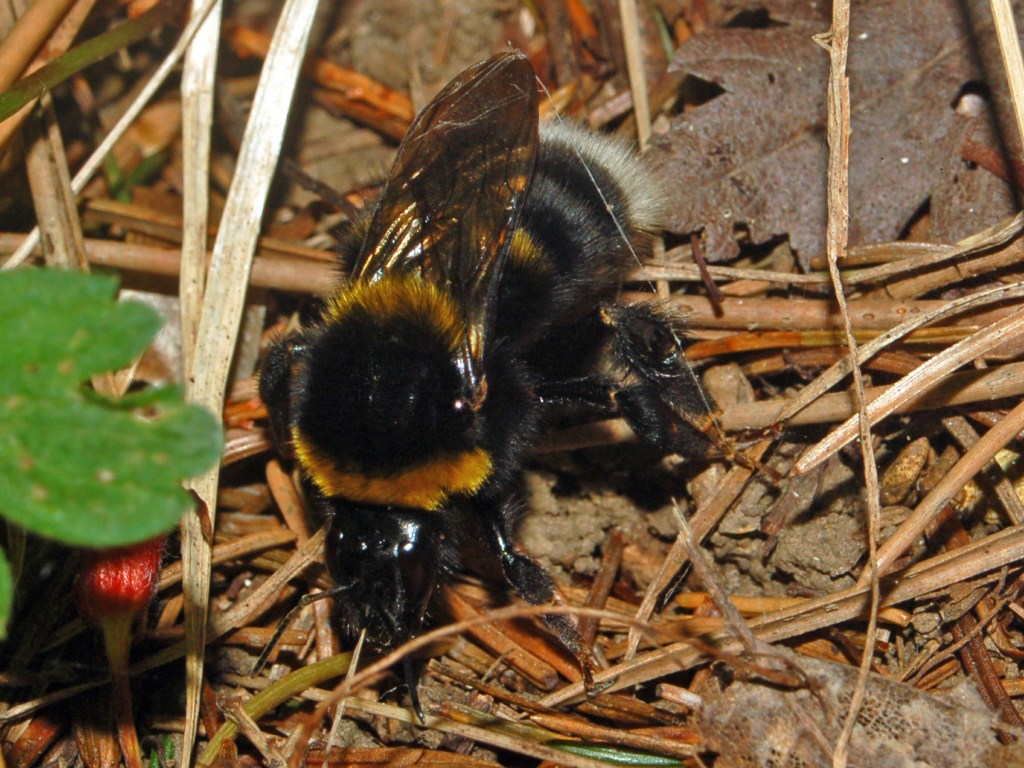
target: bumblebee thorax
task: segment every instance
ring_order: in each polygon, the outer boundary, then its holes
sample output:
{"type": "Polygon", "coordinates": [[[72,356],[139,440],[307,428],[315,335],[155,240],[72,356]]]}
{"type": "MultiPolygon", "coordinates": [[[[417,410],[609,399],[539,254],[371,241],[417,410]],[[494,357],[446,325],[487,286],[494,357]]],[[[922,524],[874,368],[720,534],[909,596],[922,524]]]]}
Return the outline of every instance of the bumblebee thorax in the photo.
{"type": "Polygon", "coordinates": [[[292,434],[299,462],[324,495],[344,497],[354,501],[427,509],[437,509],[452,494],[475,492],[490,474],[490,457],[479,445],[480,419],[472,406],[477,394],[458,362],[458,353],[466,332],[454,302],[443,291],[417,278],[403,275],[388,275],[374,282],[360,282],[345,288],[330,299],[321,326],[309,340],[305,364],[297,373],[292,434]]]}

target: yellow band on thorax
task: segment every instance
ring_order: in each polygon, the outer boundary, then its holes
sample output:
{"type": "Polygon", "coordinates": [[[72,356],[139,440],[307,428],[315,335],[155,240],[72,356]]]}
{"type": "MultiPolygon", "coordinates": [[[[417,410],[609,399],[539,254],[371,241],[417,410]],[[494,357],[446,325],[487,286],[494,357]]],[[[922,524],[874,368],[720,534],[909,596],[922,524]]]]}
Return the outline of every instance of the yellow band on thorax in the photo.
{"type": "Polygon", "coordinates": [[[450,349],[454,350],[461,344],[465,334],[464,321],[452,296],[440,287],[423,279],[420,275],[395,272],[373,281],[359,280],[344,286],[329,298],[324,313],[324,320],[329,324],[343,322],[353,313],[362,313],[380,320],[405,317],[431,328],[443,337],[450,349]]]}

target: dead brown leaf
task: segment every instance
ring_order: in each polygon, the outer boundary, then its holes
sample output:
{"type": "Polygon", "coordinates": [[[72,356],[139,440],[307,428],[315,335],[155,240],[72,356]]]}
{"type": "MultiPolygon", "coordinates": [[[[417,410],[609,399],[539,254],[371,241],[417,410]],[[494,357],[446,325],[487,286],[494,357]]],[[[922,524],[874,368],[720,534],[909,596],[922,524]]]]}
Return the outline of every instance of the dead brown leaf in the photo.
{"type": "MultiPolygon", "coordinates": [[[[758,28],[721,28],[692,38],[679,48],[673,64],[695,76],[723,87],[724,93],[678,116],[654,149],[680,198],[670,202],[670,229],[682,233],[705,229],[707,260],[721,262],[738,253],[734,230],[746,227],[754,244],[787,234],[803,263],[824,248],[826,184],[825,101],[828,58],[811,37],[828,30],[827,4],[769,0],[759,4],[771,18],[758,17],[758,28]]],[[[850,64],[852,115],[850,186],[852,244],[895,239],[930,196],[940,190],[943,200],[956,199],[953,188],[968,168],[961,156],[964,137],[978,124],[990,120],[986,109],[968,114],[955,109],[966,89],[974,93],[983,78],[973,54],[980,36],[973,33],[968,19],[986,19],[984,14],[966,15],[956,0],[889,0],[859,6],[853,14],[850,64]]],[[[983,201],[972,201],[972,206],[944,207],[943,231],[953,231],[962,223],[974,229],[990,223],[993,215],[983,201]]],[[[1004,188],[998,207],[1002,210],[1008,197],[1004,188]]]]}

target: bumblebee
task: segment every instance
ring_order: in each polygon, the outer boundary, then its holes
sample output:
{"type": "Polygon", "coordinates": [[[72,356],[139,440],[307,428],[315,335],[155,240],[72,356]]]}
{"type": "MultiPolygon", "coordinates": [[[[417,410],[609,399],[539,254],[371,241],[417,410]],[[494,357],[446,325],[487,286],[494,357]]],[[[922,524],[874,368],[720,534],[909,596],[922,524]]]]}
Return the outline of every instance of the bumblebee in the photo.
{"type": "MultiPolygon", "coordinates": [[[[620,278],[648,245],[659,218],[652,176],[626,146],[572,125],[539,126],[536,75],[524,55],[508,52],[471,67],[450,82],[414,121],[400,148],[376,207],[342,241],[342,261],[352,265],[346,279],[324,300],[316,321],[271,345],[260,370],[260,394],[268,408],[275,440],[297,460],[312,504],[328,526],[325,561],[338,586],[334,593],[343,624],[382,650],[402,643],[421,631],[436,584],[459,569],[465,552],[479,550],[481,539],[513,589],[530,604],[546,604],[557,598],[550,575],[516,544],[516,525],[523,509],[519,480],[526,455],[552,409],[573,405],[624,416],[640,437],[665,450],[692,453],[702,440],[691,416],[709,414],[708,401],[683,358],[681,318],[662,306],[615,304],[620,278]]],[[[573,620],[553,614],[545,620],[568,648],[584,659],[573,620]]]]}

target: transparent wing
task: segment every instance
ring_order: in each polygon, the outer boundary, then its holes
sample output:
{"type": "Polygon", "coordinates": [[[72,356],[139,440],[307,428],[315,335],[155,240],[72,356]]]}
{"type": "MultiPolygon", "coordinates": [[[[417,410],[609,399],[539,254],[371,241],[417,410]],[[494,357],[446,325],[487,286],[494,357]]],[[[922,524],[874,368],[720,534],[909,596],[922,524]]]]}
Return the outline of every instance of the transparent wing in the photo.
{"type": "Polygon", "coordinates": [[[495,292],[532,175],[537,147],[537,89],[533,68],[522,54],[509,52],[470,67],[448,84],[415,120],[402,143],[371,224],[364,248],[353,267],[352,279],[373,281],[395,270],[413,272],[449,291],[463,311],[470,332],[464,356],[467,372],[476,382],[482,369],[486,335],[492,323],[495,292]]]}

